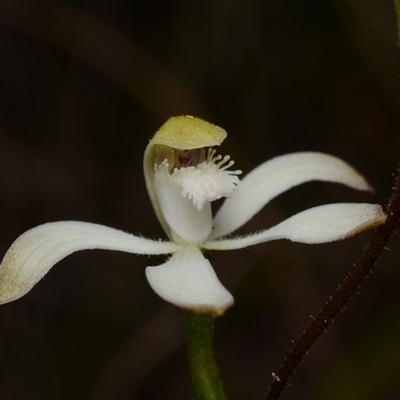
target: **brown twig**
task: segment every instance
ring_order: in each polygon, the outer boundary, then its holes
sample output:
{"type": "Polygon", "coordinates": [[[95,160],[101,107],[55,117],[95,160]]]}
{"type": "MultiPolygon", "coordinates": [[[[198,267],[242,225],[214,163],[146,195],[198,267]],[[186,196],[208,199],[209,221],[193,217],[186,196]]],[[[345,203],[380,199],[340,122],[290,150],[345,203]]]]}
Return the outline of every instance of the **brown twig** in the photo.
{"type": "Polygon", "coordinates": [[[289,379],[310,348],[330,323],[344,307],[346,303],[359,289],[360,285],[377,261],[394,231],[397,224],[400,218],[400,166],[399,168],[395,183],[395,187],[387,208],[387,212],[388,216],[386,222],[377,229],[373,237],[366,247],[362,256],[351,272],[346,276],[341,285],[339,285],[335,293],[305,331],[291,350],[281,367],[278,373],[272,373],[273,378],[273,382],[266,396],[266,400],[277,400],[286,386],[289,379]]]}

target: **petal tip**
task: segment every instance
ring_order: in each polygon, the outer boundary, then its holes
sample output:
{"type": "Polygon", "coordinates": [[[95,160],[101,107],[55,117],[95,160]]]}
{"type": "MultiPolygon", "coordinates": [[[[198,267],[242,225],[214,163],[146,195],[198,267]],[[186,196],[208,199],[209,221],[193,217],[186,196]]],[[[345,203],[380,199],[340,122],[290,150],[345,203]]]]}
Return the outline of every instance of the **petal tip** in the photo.
{"type": "Polygon", "coordinates": [[[204,315],[211,318],[215,318],[222,317],[228,309],[232,307],[235,302],[232,295],[230,298],[223,299],[220,304],[216,305],[214,304],[210,305],[204,304],[206,305],[196,305],[192,307],[182,307],[186,310],[196,314],[204,315]]]}
{"type": "Polygon", "coordinates": [[[349,238],[366,231],[369,230],[374,229],[381,225],[385,223],[387,218],[387,214],[384,211],[381,205],[370,205],[368,206],[372,206],[371,217],[369,220],[359,226],[351,232],[350,232],[348,236],[344,237],[344,239],[349,238]]]}

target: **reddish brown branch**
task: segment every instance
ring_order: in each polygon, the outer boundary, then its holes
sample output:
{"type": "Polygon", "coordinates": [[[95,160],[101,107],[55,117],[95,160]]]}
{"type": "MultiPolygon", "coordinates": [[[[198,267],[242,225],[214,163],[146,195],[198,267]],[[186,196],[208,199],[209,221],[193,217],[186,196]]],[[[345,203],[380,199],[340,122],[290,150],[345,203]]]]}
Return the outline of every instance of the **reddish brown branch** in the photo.
{"type": "Polygon", "coordinates": [[[341,285],[339,285],[335,293],[305,331],[291,350],[281,367],[278,373],[273,373],[273,382],[267,394],[266,400],[277,400],[286,386],[289,379],[310,348],[330,323],[344,307],[347,301],[359,290],[359,286],[377,261],[394,231],[397,224],[400,218],[400,166],[397,174],[394,191],[387,208],[388,217],[385,223],[378,228],[370,242],[368,243],[362,256],[351,272],[345,278],[341,285]]]}

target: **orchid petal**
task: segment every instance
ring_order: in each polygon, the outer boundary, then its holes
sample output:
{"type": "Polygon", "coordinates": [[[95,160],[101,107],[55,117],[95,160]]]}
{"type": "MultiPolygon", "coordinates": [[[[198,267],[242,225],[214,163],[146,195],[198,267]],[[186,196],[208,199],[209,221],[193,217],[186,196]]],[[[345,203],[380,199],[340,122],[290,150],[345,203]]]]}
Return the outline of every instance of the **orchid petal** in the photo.
{"type": "Polygon", "coordinates": [[[363,231],[377,226],[385,222],[386,216],[381,206],[372,204],[346,203],[336,203],[312,208],[299,213],[285,220],[279,224],[269,229],[250,236],[230,239],[209,241],[202,246],[206,249],[215,250],[230,250],[243,248],[265,242],[281,239],[288,239],[292,241],[311,244],[324,243],[347,238],[363,231]]]}
{"type": "Polygon", "coordinates": [[[189,198],[181,196],[182,188],[171,176],[168,172],[163,170],[163,165],[155,172],[155,188],[159,205],[163,215],[171,231],[173,240],[179,242],[183,241],[188,243],[197,244],[202,242],[207,239],[210,234],[212,227],[212,216],[210,203],[205,203],[200,211],[189,198]]]}
{"type": "Polygon", "coordinates": [[[146,267],[146,275],[149,283],[155,292],[163,299],[181,308],[190,310],[197,313],[206,314],[215,317],[222,315],[234,302],[232,295],[223,287],[209,261],[205,259],[198,247],[189,245],[184,247],[173,254],[171,258],[164,264],[156,267],[146,267]]]}
{"type": "Polygon", "coordinates": [[[358,190],[372,190],[365,179],[346,163],[338,158],[320,153],[306,152],[302,153],[295,153],[277,157],[260,165],[243,178],[241,184],[233,195],[224,202],[214,219],[214,229],[210,238],[215,239],[231,233],[247,222],[257,213],[273,198],[293,187],[311,180],[329,181],[343,184],[358,190]]]}
{"type": "Polygon", "coordinates": [[[119,230],[96,224],[73,221],[63,221],[44,224],[36,227],[22,234],[12,245],[4,257],[0,267],[0,304],[15,300],[29,292],[32,288],[50,269],[53,265],[73,252],[88,249],[101,249],[122,251],[130,253],[143,254],[169,254],[179,249],[179,245],[169,242],[154,241],[129,234],[119,230]]]}

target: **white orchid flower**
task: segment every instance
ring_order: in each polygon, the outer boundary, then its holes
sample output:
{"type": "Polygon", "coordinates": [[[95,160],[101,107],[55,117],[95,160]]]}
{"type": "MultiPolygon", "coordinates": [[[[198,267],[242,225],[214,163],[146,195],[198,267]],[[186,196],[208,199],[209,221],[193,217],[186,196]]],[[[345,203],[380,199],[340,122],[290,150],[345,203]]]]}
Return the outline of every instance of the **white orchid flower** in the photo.
{"type": "Polygon", "coordinates": [[[313,180],[337,182],[358,190],[372,190],[367,182],[349,165],[335,157],[318,153],[296,153],[278,157],[264,163],[252,171],[240,182],[238,176],[242,171],[229,171],[233,163],[228,157],[217,156],[214,150],[206,149],[220,144],[227,135],[223,129],[196,118],[187,116],[170,118],[153,137],[146,149],[144,157],[144,170],[147,188],[157,216],[170,241],[151,240],[97,224],[73,221],[52,222],[34,228],[24,233],[14,242],[2,261],[0,273],[0,303],[10,302],[26,294],[49,270],[54,264],[73,252],[88,249],[105,249],[152,255],[173,254],[166,262],[158,266],[145,268],[147,279],[154,291],[165,300],[181,308],[215,317],[223,314],[234,302],[233,297],[219,281],[210,262],[202,255],[202,250],[232,250],[282,238],[304,243],[324,243],[346,238],[383,223],[386,217],[380,206],[371,204],[331,204],[308,209],[264,231],[243,237],[226,238],[247,222],[270,200],[281,193],[299,184],[313,180]],[[213,219],[211,210],[211,202],[222,197],[227,198],[213,219]]]}

